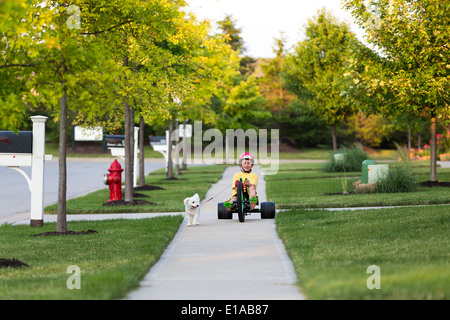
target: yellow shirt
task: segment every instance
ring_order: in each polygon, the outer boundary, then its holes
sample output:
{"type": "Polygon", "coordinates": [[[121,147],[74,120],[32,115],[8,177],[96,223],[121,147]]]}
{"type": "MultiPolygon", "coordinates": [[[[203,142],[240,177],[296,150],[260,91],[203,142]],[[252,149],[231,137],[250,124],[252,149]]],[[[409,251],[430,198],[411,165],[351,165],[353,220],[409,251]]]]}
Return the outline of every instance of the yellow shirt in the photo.
{"type": "Polygon", "coordinates": [[[232,186],[233,192],[232,197],[234,197],[237,193],[235,183],[236,180],[240,180],[242,178],[243,183],[246,179],[250,181],[250,183],[255,185],[255,190],[258,182],[258,175],[254,173],[251,173],[239,172],[233,175],[232,186]]]}

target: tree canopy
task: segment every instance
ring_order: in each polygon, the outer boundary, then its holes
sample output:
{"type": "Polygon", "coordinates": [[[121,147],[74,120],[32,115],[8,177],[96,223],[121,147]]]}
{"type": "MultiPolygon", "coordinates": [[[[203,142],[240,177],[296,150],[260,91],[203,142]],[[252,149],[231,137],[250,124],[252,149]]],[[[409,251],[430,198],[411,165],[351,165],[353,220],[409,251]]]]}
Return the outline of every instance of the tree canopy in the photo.
{"type": "Polygon", "coordinates": [[[358,69],[353,66],[351,74],[353,81],[350,91],[355,100],[363,101],[366,106],[366,110],[384,115],[399,115],[426,116],[431,119],[431,165],[430,180],[436,181],[436,121],[449,122],[450,118],[449,94],[450,66],[449,62],[450,52],[448,41],[450,34],[450,7],[448,3],[437,0],[382,0],[378,1],[346,0],[345,6],[355,18],[357,23],[365,30],[368,42],[375,46],[375,50],[361,49],[354,62],[361,63],[364,67],[363,72],[354,72],[358,69]]]}
{"type": "Polygon", "coordinates": [[[345,68],[351,57],[351,44],[356,38],[347,25],[339,21],[323,8],[314,18],[310,19],[305,27],[305,39],[296,45],[293,52],[286,59],[282,73],[288,89],[305,102],[307,106],[314,110],[332,129],[333,150],[337,149],[335,129],[345,118],[355,112],[354,105],[342,96],[345,68]]]}

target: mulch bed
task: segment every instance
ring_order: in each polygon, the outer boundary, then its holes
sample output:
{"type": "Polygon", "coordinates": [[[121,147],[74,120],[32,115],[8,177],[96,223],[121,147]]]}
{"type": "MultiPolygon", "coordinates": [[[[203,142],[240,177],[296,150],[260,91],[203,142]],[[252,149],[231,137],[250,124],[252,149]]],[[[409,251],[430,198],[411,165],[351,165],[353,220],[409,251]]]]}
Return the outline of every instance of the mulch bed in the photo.
{"type": "Polygon", "coordinates": [[[450,187],[450,182],[432,181],[427,181],[419,184],[420,186],[429,187],[450,187]]]}
{"type": "Polygon", "coordinates": [[[58,232],[47,232],[33,235],[35,236],[33,237],[46,236],[57,236],[76,235],[80,235],[97,234],[98,232],[99,231],[89,229],[91,230],[83,231],[76,231],[58,232]]]}
{"type": "MultiPolygon", "coordinates": [[[[123,200],[112,201],[104,203],[103,202],[103,206],[132,206],[153,205],[157,205],[157,203],[152,202],[144,200],[136,199],[132,201],[131,202],[123,200]]],[[[146,186],[141,186],[133,188],[134,191],[140,191],[159,190],[165,190],[164,188],[156,186],[150,185],[144,185],[146,186]]],[[[139,198],[140,197],[149,198],[149,196],[141,193],[133,193],[133,197],[139,198]]]]}
{"type": "Polygon", "coordinates": [[[140,193],[133,193],[133,197],[136,198],[150,198],[150,196],[140,193]]]}
{"type": "Polygon", "coordinates": [[[150,205],[157,205],[157,203],[150,202],[145,200],[138,200],[128,201],[122,200],[118,200],[116,201],[112,201],[104,203],[103,202],[103,206],[131,206],[150,205]]]}
{"type": "Polygon", "coordinates": [[[158,190],[164,190],[166,189],[161,187],[150,185],[146,185],[142,186],[139,186],[132,189],[135,191],[141,191],[158,190]]]}
{"type": "Polygon", "coordinates": [[[29,265],[23,262],[16,259],[0,259],[0,268],[5,267],[11,267],[16,268],[25,267],[29,267],[29,265]]]}

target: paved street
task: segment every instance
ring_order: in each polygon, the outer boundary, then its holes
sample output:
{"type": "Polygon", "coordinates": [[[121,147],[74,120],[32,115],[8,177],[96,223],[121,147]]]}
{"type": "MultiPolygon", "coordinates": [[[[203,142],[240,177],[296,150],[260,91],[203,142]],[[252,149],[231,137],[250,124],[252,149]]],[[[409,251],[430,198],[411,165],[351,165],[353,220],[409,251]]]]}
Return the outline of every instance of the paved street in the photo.
{"type": "MultiPolygon", "coordinates": [[[[68,199],[84,195],[99,189],[108,187],[103,182],[103,178],[104,174],[109,174],[107,170],[110,166],[114,159],[70,159],[69,157],[67,164],[68,185],[67,190],[67,195],[68,199]]],[[[0,167],[0,218],[10,216],[19,213],[29,213],[30,209],[31,195],[25,178],[19,173],[5,167],[0,167]]],[[[44,185],[44,205],[46,206],[57,202],[58,182],[59,176],[58,159],[45,162],[44,185]]],[[[163,161],[146,161],[145,166],[146,174],[164,166],[163,161]]],[[[31,167],[23,167],[22,169],[31,177],[31,167]]],[[[123,168],[124,164],[123,161],[119,161],[123,168]]]]}

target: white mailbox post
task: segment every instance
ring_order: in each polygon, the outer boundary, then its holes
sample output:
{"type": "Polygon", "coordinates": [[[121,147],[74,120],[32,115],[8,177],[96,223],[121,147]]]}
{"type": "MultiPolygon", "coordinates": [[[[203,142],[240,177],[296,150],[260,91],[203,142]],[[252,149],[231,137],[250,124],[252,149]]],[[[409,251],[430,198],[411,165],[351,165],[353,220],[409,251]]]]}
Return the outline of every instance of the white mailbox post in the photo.
{"type": "Polygon", "coordinates": [[[43,202],[44,180],[44,161],[53,159],[51,155],[45,155],[45,124],[48,118],[44,116],[32,116],[33,128],[31,141],[31,150],[26,147],[18,152],[17,146],[14,146],[14,138],[19,135],[13,135],[8,132],[10,138],[2,138],[3,147],[0,156],[0,166],[5,166],[22,174],[27,181],[31,194],[30,227],[39,227],[43,225],[43,202]],[[32,167],[31,180],[24,171],[19,168],[24,166],[27,167],[32,167]]]}

